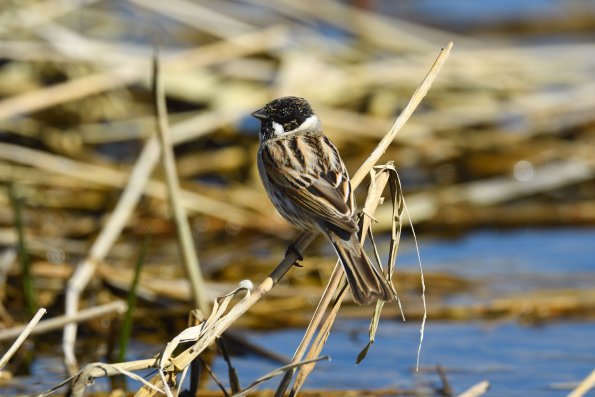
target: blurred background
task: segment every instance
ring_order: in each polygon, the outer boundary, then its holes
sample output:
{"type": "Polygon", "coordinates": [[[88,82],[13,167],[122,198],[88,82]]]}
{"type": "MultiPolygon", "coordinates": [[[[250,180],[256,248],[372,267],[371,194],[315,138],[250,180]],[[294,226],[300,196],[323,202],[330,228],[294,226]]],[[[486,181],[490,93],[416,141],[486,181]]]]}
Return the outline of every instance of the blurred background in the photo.
{"type": "MultiPolygon", "coordinates": [[[[32,308],[46,306],[50,317],[64,314],[65,289],[76,268],[90,258],[95,265],[81,296],[80,308],[93,307],[127,297],[142,243],[151,237],[141,273],[131,341],[125,359],[149,358],[185,327],[192,297],[181,259],[158,155],[151,83],[153,44],[159,45],[171,133],[183,197],[210,300],[231,290],[244,278],[259,283],[277,265],[296,232],[275,212],[260,183],[255,166],[259,124],[248,114],[275,97],[290,95],[306,97],[320,117],[326,134],[336,143],[352,175],[386,133],[443,47],[453,40],[454,50],[428,94],[381,161],[395,161],[424,267],[428,315],[419,371],[415,369],[420,323],[423,313],[418,259],[410,227],[404,228],[394,281],[403,303],[405,323],[396,304],[386,306],[376,340],[365,362],[355,367],[355,358],[366,342],[371,308],[346,305],[324,351],[334,361],[320,364],[306,383],[308,389],[383,389],[387,394],[456,395],[484,379],[491,383],[490,396],[564,396],[595,368],[595,32],[595,3],[587,0],[382,1],[150,0],[1,0],[0,15],[0,323],[6,329],[29,320],[32,308]],[[108,229],[125,190],[141,188],[116,227],[108,229]]],[[[244,385],[292,356],[336,260],[329,245],[321,237],[307,250],[303,268],[293,268],[276,288],[233,327],[243,338],[274,353],[262,357],[252,350],[232,359],[244,385]]],[[[31,339],[9,366],[13,378],[0,384],[9,395],[40,393],[65,379],[59,329],[31,339]]],[[[76,347],[80,362],[114,362],[120,318],[112,316],[81,324],[76,347]]],[[[388,254],[392,209],[388,203],[379,208],[373,232],[383,261],[388,254]]],[[[213,357],[212,368],[225,379],[225,362],[213,357]]],[[[363,185],[357,193],[361,208],[367,190],[363,185]]],[[[110,390],[110,384],[100,381],[94,390],[110,390]]],[[[1,340],[4,351],[12,340],[1,340]]]]}

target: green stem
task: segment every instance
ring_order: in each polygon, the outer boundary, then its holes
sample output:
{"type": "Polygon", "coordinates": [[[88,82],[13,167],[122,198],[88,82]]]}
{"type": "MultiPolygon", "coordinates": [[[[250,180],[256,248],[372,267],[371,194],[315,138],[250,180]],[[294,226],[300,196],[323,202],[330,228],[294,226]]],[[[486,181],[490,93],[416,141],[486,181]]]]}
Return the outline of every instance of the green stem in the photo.
{"type": "Polygon", "coordinates": [[[118,362],[122,362],[125,360],[127,349],[132,331],[133,314],[136,306],[137,296],[136,292],[140,278],[141,270],[145,260],[149,245],[150,245],[151,235],[148,233],[139,252],[135,267],[133,279],[128,293],[127,300],[128,307],[124,319],[120,335],[120,341],[118,362]]]}
{"type": "Polygon", "coordinates": [[[32,315],[37,311],[36,296],[30,270],[30,260],[25,237],[23,221],[22,220],[22,202],[18,195],[16,186],[12,183],[8,186],[8,192],[13,210],[14,216],[14,224],[17,237],[17,245],[19,261],[21,267],[23,296],[28,313],[32,315]]]}

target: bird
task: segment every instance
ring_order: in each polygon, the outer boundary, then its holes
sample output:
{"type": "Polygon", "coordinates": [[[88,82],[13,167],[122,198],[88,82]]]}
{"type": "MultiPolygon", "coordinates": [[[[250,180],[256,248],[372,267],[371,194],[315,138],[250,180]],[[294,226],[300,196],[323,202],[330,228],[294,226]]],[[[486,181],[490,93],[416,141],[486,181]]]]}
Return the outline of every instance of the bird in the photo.
{"type": "Polygon", "coordinates": [[[323,132],[320,120],[306,99],[293,96],[288,96],[275,99],[250,114],[261,122],[259,137],[260,143],[257,155],[257,164],[260,177],[271,201],[283,218],[299,230],[314,232],[319,231],[329,239],[343,267],[355,302],[361,305],[373,304],[379,300],[390,301],[395,295],[392,285],[371,262],[357,238],[358,226],[356,209],[349,175],[336,147],[323,132]]]}

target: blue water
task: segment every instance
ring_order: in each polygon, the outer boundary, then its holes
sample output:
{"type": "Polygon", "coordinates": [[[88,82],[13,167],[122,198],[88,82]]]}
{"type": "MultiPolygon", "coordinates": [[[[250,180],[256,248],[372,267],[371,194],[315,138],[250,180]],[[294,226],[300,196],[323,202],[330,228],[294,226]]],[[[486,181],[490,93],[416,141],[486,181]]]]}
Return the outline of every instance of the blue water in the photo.
{"type": "MultiPolygon", "coordinates": [[[[494,275],[540,274],[551,276],[595,272],[595,229],[528,229],[513,231],[480,231],[455,239],[423,239],[419,241],[420,252],[424,269],[450,272],[468,277],[494,275]]],[[[398,258],[398,266],[410,270],[417,268],[417,258],[411,239],[407,238],[398,258]]]]}
{"type": "MultiPolygon", "coordinates": [[[[559,389],[565,384],[577,382],[586,376],[595,366],[595,322],[554,324],[540,327],[522,327],[515,323],[500,323],[496,324],[429,322],[426,327],[419,372],[415,372],[416,358],[419,336],[419,324],[383,321],[378,332],[376,342],[365,361],[358,366],[354,364],[357,354],[366,343],[368,322],[359,320],[342,320],[336,326],[322,354],[331,356],[332,362],[320,362],[307,381],[305,388],[329,389],[428,388],[442,385],[434,369],[436,365],[442,365],[456,394],[483,380],[488,380],[491,385],[490,396],[564,396],[568,391],[559,389]]],[[[290,356],[303,334],[303,330],[286,330],[270,333],[245,332],[246,337],[251,341],[264,345],[290,356]]],[[[244,386],[251,381],[276,368],[275,364],[251,356],[233,359],[244,386]]],[[[224,378],[226,370],[222,362],[218,361],[214,367],[224,378]]],[[[275,380],[262,386],[274,388],[279,382],[275,380]]]]}
{"type": "Polygon", "coordinates": [[[544,17],[551,17],[563,14],[568,9],[563,3],[557,0],[527,0],[523,1],[505,0],[484,0],[480,1],[468,0],[447,1],[441,0],[418,0],[407,5],[408,11],[418,13],[424,15],[450,23],[479,23],[483,21],[488,22],[505,20],[510,21],[522,21],[529,20],[537,16],[544,17]]]}
{"type": "MultiPolygon", "coordinates": [[[[508,23],[547,20],[564,17],[570,17],[580,13],[584,15],[593,15],[595,11],[595,2],[587,0],[571,2],[556,0],[484,0],[480,1],[474,0],[458,0],[454,1],[436,0],[417,0],[409,2],[378,2],[378,10],[385,14],[393,15],[405,19],[419,19],[458,30],[465,30],[473,27],[498,23],[508,23]]],[[[556,30],[552,38],[559,37],[562,33],[556,30]]]]}

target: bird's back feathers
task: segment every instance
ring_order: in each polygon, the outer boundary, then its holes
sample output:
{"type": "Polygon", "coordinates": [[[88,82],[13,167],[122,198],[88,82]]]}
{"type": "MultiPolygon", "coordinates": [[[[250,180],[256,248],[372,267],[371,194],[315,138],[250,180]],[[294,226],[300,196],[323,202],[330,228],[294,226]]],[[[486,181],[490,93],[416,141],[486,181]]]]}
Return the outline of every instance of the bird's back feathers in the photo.
{"type": "Polygon", "coordinates": [[[329,224],[335,227],[352,233],[358,230],[354,218],[355,205],[353,199],[349,177],[344,165],[331,141],[320,132],[309,134],[307,138],[302,135],[296,135],[283,138],[283,143],[273,140],[264,142],[259,150],[258,161],[259,172],[271,199],[283,216],[296,226],[301,228],[306,219],[302,219],[298,222],[293,221],[296,216],[293,212],[300,212],[299,216],[308,218],[310,226],[321,229],[321,223],[329,224]],[[293,146],[298,146],[309,145],[312,152],[320,153],[324,157],[314,156],[308,161],[302,162],[294,158],[295,154],[289,148],[293,146]],[[276,190],[288,201],[284,206],[278,203],[280,198],[274,197],[276,190]],[[298,144],[291,142],[297,140],[302,142],[298,144]],[[321,161],[321,159],[330,159],[331,161],[321,161]]]}

